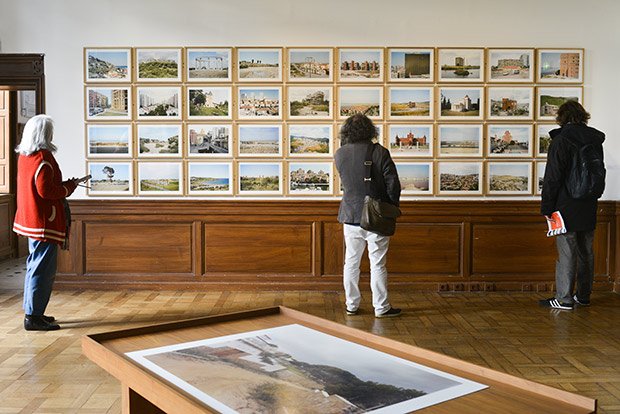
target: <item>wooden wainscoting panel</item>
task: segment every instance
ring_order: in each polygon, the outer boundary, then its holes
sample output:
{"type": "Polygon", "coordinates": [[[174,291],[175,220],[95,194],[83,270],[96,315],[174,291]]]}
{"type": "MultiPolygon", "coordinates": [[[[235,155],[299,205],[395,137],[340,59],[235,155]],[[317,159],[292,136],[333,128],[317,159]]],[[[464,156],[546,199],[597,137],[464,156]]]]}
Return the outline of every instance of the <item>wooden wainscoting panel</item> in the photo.
{"type": "Polygon", "coordinates": [[[598,222],[596,227],[593,245],[594,255],[594,275],[610,275],[611,270],[609,265],[610,249],[610,222],[598,222]]]}
{"type": "Polygon", "coordinates": [[[205,223],[205,260],[206,274],[215,273],[227,273],[278,274],[285,273],[290,275],[301,274],[308,275],[312,273],[313,244],[312,231],[312,222],[296,223],[205,223]]]}
{"type": "Polygon", "coordinates": [[[86,223],[84,227],[85,259],[85,273],[114,273],[145,274],[192,273],[192,223],[146,223],[134,224],[117,222],[109,223],[86,223]]]}
{"type": "Polygon", "coordinates": [[[472,224],[472,274],[486,274],[507,273],[511,274],[544,273],[552,275],[555,267],[556,251],[554,239],[546,237],[546,223],[516,223],[494,224],[472,224]]]}
{"type": "Polygon", "coordinates": [[[12,230],[12,218],[10,213],[11,207],[11,199],[7,197],[7,198],[0,200],[0,258],[5,258],[10,256],[12,251],[12,244],[11,242],[13,237],[12,230]]]}
{"type": "Polygon", "coordinates": [[[323,275],[342,275],[344,258],[343,225],[339,223],[327,222],[323,224],[323,275]]]}

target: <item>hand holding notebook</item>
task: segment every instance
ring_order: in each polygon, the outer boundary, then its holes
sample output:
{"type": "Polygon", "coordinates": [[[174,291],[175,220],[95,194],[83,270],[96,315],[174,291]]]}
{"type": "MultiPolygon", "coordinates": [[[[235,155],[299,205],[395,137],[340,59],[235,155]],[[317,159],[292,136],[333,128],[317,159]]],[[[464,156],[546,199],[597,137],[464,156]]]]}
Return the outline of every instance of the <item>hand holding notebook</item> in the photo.
{"type": "Polygon", "coordinates": [[[548,228],[547,237],[550,237],[566,233],[567,231],[565,226],[564,221],[559,211],[554,211],[551,216],[545,216],[547,220],[548,228]]]}

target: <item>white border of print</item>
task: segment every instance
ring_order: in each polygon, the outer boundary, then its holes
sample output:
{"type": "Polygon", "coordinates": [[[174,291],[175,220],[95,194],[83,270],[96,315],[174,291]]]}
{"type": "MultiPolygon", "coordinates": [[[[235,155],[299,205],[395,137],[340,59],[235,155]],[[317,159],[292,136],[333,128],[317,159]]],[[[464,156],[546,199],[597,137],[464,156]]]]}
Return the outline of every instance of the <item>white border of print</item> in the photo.
{"type": "Polygon", "coordinates": [[[283,119],[282,108],[283,108],[282,101],[282,87],[278,86],[273,86],[270,85],[266,86],[237,86],[237,101],[235,110],[237,111],[237,118],[241,120],[252,120],[275,119],[283,119]],[[240,114],[241,96],[241,90],[247,91],[248,90],[277,90],[279,103],[278,104],[278,115],[276,116],[268,115],[270,116],[244,116],[240,114]]]}
{"type": "Polygon", "coordinates": [[[437,163],[437,194],[444,195],[482,195],[483,179],[483,173],[482,162],[478,161],[474,162],[470,161],[461,161],[457,162],[449,161],[441,161],[437,163]],[[442,165],[449,165],[451,164],[457,164],[476,165],[478,169],[478,190],[457,190],[453,191],[445,190],[441,191],[441,169],[442,165]]]}
{"type": "Polygon", "coordinates": [[[306,123],[302,124],[294,124],[288,123],[286,130],[286,139],[284,140],[287,144],[288,148],[287,147],[288,156],[292,158],[324,158],[333,156],[334,134],[334,125],[330,123],[331,124],[310,124],[306,123]],[[328,153],[292,153],[290,147],[291,143],[291,139],[290,132],[291,127],[302,127],[319,128],[323,128],[327,127],[329,130],[329,141],[328,145],[329,149],[328,153]]]}
{"type": "Polygon", "coordinates": [[[536,70],[534,49],[525,48],[523,49],[504,49],[490,48],[488,51],[486,66],[487,83],[534,83],[534,73],[536,70]],[[529,77],[521,79],[517,78],[492,78],[491,70],[492,62],[491,57],[493,53],[504,53],[525,54],[529,54],[529,77]]]}
{"type": "Polygon", "coordinates": [[[437,127],[437,157],[453,158],[476,157],[482,157],[483,153],[483,124],[439,124],[437,127]],[[474,153],[456,153],[450,154],[442,153],[441,142],[441,134],[442,128],[458,129],[465,128],[472,128],[474,127],[478,129],[478,151],[474,153]]]}
{"type": "Polygon", "coordinates": [[[535,191],[534,194],[537,195],[541,195],[542,193],[542,186],[539,186],[538,179],[539,181],[539,177],[544,179],[544,174],[546,167],[547,162],[545,161],[536,161],[535,164],[535,183],[534,181],[535,188],[534,186],[535,191]],[[542,177],[540,175],[540,170],[542,167],[542,177]]]}
{"type": "Polygon", "coordinates": [[[436,102],[438,113],[437,119],[442,120],[460,120],[458,121],[472,120],[479,121],[484,119],[485,92],[485,88],[482,86],[476,86],[472,85],[471,87],[463,86],[465,87],[441,86],[439,87],[437,93],[437,98],[436,102]],[[469,90],[476,89],[480,91],[479,116],[459,116],[441,115],[441,94],[444,89],[451,91],[458,90],[469,90]]]}
{"type": "Polygon", "coordinates": [[[366,48],[338,48],[338,61],[336,69],[338,74],[337,78],[338,82],[349,82],[356,83],[354,82],[371,83],[384,82],[385,73],[384,72],[384,48],[377,48],[370,47],[366,48]],[[379,52],[379,73],[378,77],[374,78],[342,78],[341,74],[342,52],[347,53],[379,52]]]}
{"type": "Polygon", "coordinates": [[[528,161],[529,162],[488,162],[486,166],[486,186],[487,194],[492,195],[532,195],[532,163],[528,161]],[[526,165],[528,173],[528,189],[524,191],[505,191],[491,190],[490,186],[491,184],[491,165],[526,165]]]}
{"type": "Polygon", "coordinates": [[[84,99],[85,99],[85,110],[86,120],[97,121],[101,120],[104,121],[117,121],[115,120],[123,121],[132,120],[132,92],[131,87],[127,86],[114,86],[102,85],[98,86],[86,87],[84,99]],[[111,90],[116,89],[123,90],[127,91],[127,116],[89,116],[89,91],[95,89],[109,89],[111,90]]]}
{"type": "Polygon", "coordinates": [[[85,62],[84,64],[85,68],[84,78],[85,76],[85,82],[100,83],[130,83],[132,76],[133,66],[131,54],[131,48],[116,48],[112,49],[104,48],[95,48],[85,48],[84,56],[85,62]],[[88,59],[90,51],[95,52],[99,52],[126,53],[127,59],[127,76],[123,78],[92,78],[89,76],[88,63],[88,59]]]}
{"type": "Polygon", "coordinates": [[[298,47],[296,48],[288,48],[287,51],[288,60],[287,61],[287,76],[288,82],[333,82],[334,75],[334,71],[333,48],[302,48],[298,47]],[[329,61],[330,73],[327,78],[316,78],[296,77],[292,77],[290,72],[291,58],[291,52],[329,52],[329,61]]]}
{"type": "Polygon", "coordinates": [[[533,152],[533,124],[486,124],[486,152],[489,158],[518,158],[531,157],[533,152]],[[528,128],[528,153],[514,153],[513,154],[493,153],[491,151],[491,138],[490,129],[493,128],[503,128],[507,129],[516,128],[528,128]]]}
{"type": "Polygon", "coordinates": [[[185,131],[184,138],[186,150],[185,150],[188,158],[210,158],[214,157],[218,158],[225,157],[232,157],[233,153],[233,129],[231,124],[217,124],[189,123],[189,122],[185,124],[185,131]],[[228,128],[228,153],[190,153],[190,135],[189,131],[194,127],[211,128],[228,128]]]}
{"type": "Polygon", "coordinates": [[[186,66],[185,70],[186,74],[186,82],[190,83],[199,82],[207,83],[208,82],[232,82],[232,48],[193,48],[186,48],[185,52],[186,66]],[[205,78],[201,77],[192,78],[190,77],[189,62],[189,56],[190,52],[210,52],[210,51],[227,54],[228,64],[227,76],[220,78],[215,77],[209,78],[210,77],[205,78]]]}
{"type": "Polygon", "coordinates": [[[105,160],[87,161],[87,171],[90,175],[91,171],[91,165],[96,164],[101,164],[99,165],[108,164],[119,164],[128,165],[129,187],[127,191],[94,191],[91,184],[89,183],[90,188],[86,188],[86,194],[89,196],[109,195],[120,196],[130,196],[134,195],[134,190],[133,183],[134,185],[133,174],[133,163],[130,161],[116,161],[106,162],[105,160]]]}
{"type": "Polygon", "coordinates": [[[136,82],[181,82],[183,69],[181,48],[136,48],[135,55],[136,82]],[[158,51],[176,51],[177,55],[177,76],[168,78],[141,78],[140,75],[139,62],[140,52],[156,52],[158,51]]]}
{"type": "Polygon", "coordinates": [[[388,72],[388,82],[418,83],[427,82],[434,82],[435,74],[435,52],[434,48],[388,48],[387,52],[388,54],[388,64],[387,68],[388,72]],[[392,52],[406,53],[409,52],[430,52],[429,63],[429,78],[393,78],[391,69],[392,65],[392,52]]]}
{"type": "Polygon", "coordinates": [[[427,165],[429,169],[428,183],[429,189],[425,191],[421,190],[417,191],[413,190],[407,190],[403,189],[401,193],[403,195],[433,195],[434,183],[433,162],[404,162],[396,161],[395,164],[398,170],[398,165],[427,165]]]}
{"type": "Polygon", "coordinates": [[[183,164],[181,161],[175,162],[147,161],[149,162],[138,162],[138,178],[137,182],[138,188],[138,195],[157,195],[161,196],[176,195],[182,195],[184,187],[183,164]],[[150,165],[153,164],[167,164],[179,167],[178,168],[179,180],[179,191],[155,191],[141,190],[141,171],[140,167],[146,165],[150,165]]]}
{"type": "Polygon", "coordinates": [[[487,101],[486,105],[487,109],[487,120],[493,121],[494,120],[532,120],[534,116],[534,87],[488,87],[487,94],[487,101]],[[529,111],[528,109],[529,115],[521,116],[504,116],[492,115],[491,110],[491,101],[492,91],[500,91],[502,90],[529,90],[529,111]]]}
{"type": "Polygon", "coordinates": [[[287,177],[288,187],[287,191],[289,195],[313,196],[317,195],[322,196],[333,196],[333,185],[334,181],[333,172],[333,162],[323,162],[319,160],[315,162],[311,161],[299,161],[295,160],[287,162],[287,177]],[[329,186],[327,191],[315,191],[293,190],[291,188],[292,181],[290,176],[291,172],[291,168],[289,167],[293,164],[298,165],[308,165],[306,164],[315,165],[320,164],[326,166],[327,171],[329,175],[329,186]]]}
{"type": "Polygon", "coordinates": [[[409,158],[432,157],[434,152],[435,141],[434,124],[416,124],[410,123],[412,124],[388,124],[388,133],[385,138],[386,138],[386,147],[390,152],[391,156],[394,158],[409,158]],[[417,128],[426,127],[429,129],[429,135],[427,135],[427,140],[429,144],[429,148],[427,153],[422,153],[418,154],[409,152],[405,152],[401,153],[395,152],[391,149],[391,138],[392,128],[403,128],[405,127],[417,128]]]}
{"type": "Polygon", "coordinates": [[[262,48],[242,47],[236,49],[236,58],[235,62],[236,70],[236,75],[239,82],[282,82],[282,68],[283,64],[282,53],[282,48],[262,48]],[[266,52],[278,52],[278,74],[277,78],[241,78],[240,75],[239,65],[240,61],[239,58],[240,52],[252,50],[266,52]]]}
{"type": "Polygon", "coordinates": [[[283,192],[283,176],[282,161],[276,162],[238,162],[237,167],[238,167],[237,172],[236,187],[239,195],[281,195],[283,192]],[[279,189],[276,191],[255,191],[241,190],[241,165],[278,165],[279,185],[279,189]]]}
{"type": "Polygon", "coordinates": [[[182,120],[183,103],[183,99],[182,90],[181,86],[137,86],[136,89],[137,101],[136,108],[136,112],[137,120],[182,120]],[[143,89],[167,89],[176,90],[178,97],[177,101],[178,103],[178,116],[157,116],[139,115],[139,109],[140,95],[143,89]]]}
{"type": "Polygon", "coordinates": [[[540,128],[543,127],[550,127],[549,131],[555,129],[560,128],[557,124],[543,123],[538,123],[536,124],[535,133],[535,157],[540,157],[547,158],[547,153],[541,153],[540,150],[540,128]]]}
{"type": "Polygon", "coordinates": [[[485,50],[482,48],[438,48],[437,74],[438,82],[463,83],[474,83],[472,82],[480,83],[484,82],[485,70],[486,65],[485,56],[485,50]],[[475,78],[443,78],[441,73],[442,57],[442,53],[451,52],[457,52],[460,51],[472,51],[480,53],[480,62],[479,77],[475,78]]]}
{"type": "Polygon", "coordinates": [[[283,144],[282,143],[282,124],[237,124],[237,153],[238,157],[244,157],[242,158],[253,157],[262,158],[266,157],[281,156],[283,144]],[[241,129],[245,127],[250,128],[272,128],[274,127],[278,129],[279,142],[278,149],[278,153],[241,153],[241,129]]]}
{"type": "Polygon", "coordinates": [[[556,115],[546,116],[541,116],[541,98],[542,94],[541,91],[545,91],[562,90],[571,90],[578,91],[577,95],[578,99],[577,102],[583,105],[583,87],[579,86],[548,86],[540,87],[540,86],[536,88],[536,98],[537,116],[537,120],[544,120],[555,121],[556,115]]]}
{"type": "Polygon", "coordinates": [[[136,133],[137,153],[137,157],[141,159],[144,158],[178,158],[182,156],[182,140],[183,142],[182,128],[181,124],[164,124],[156,123],[150,124],[141,123],[137,124],[136,133]],[[140,152],[140,130],[143,128],[155,128],[153,127],[168,128],[176,128],[178,132],[178,153],[159,153],[155,154],[143,153],[140,152]]]}
{"type": "Polygon", "coordinates": [[[341,113],[342,100],[341,99],[341,90],[345,88],[348,89],[355,89],[362,90],[360,89],[373,90],[379,90],[379,103],[378,101],[379,109],[379,116],[369,116],[367,117],[373,120],[383,120],[384,113],[383,110],[383,98],[384,88],[381,86],[368,86],[364,87],[354,86],[339,86],[337,91],[338,97],[337,114],[336,118],[340,120],[344,120],[351,116],[342,116],[341,113]]]}
{"type": "Polygon", "coordinates": [[[287,91],[286,101],[287,101],[288,118],[291,120],[329,120],[333,119],[333,97],[334,93],[332,85],[312,85],[310,86],[288,86],[286,91],[287,91]],[[321,116],[303,115],[291,115],[291,104],[290,91],[295,89],[326,89],[329,91],[328,102],[328,115],[321,116]]]}
{"type": "Polygon", "coordinates": [[[227,120],[232,119],[233,104],[232,99],[232,88],[230,87],[219,86],[201,85],[186,85],[185,97],[186,117],[188,121],[199,120],[220,120],[218,119],[227,120]],[[190,90],[206,90],[204,89],[213,90],[223,90],[227,91],[228,111],[228,115],[216,116],[190,115],[190,90]]]}
{"type": "Polygon", "coordinates": [[[232,162],[187,162],[187,195],[229,195],[233,194],[234,182],[233,166],[232,162]],[[228,166],[229,189],[228,191],[224,190],[224,191],[191,190],[191,168],[195,165],[224,165],[228,166]]]}
{"type": "Polygon", "coordinates": [[[87,157],[92,158],[131,158],[133,153],[133,127],[129,124],[86,124],[86,151],[87,157]],[[127,142],[128,148],[128,153],[91,153],[90,148],[91,128],[101,128],[105,129],[114,128],[123,128],[123,127],[127,129],[127,134],[128,138],[127,142]]]}
{"type": "Polygon", "coordinates": [[[538,48],[537,51],[537,70],[536,77],[538,83],[572,84],[581,83],[583,82],[584,63],[584,54],[582,49],[550,49],[538,48]],[[543,78],[542,75],[542,53],[579,53],[579,77],[575,79],[543,78]]]}
{"type": "Polygon", "coordinates": [[[386,107],[389,121],[405,120],[434,120],[434,111],[435,107],[434,98],[434,87],[411,87],[399,86],[397,87],[388,87],[387,108],[386,107]],[[418,115],[404,116],[392,115],[391,103],[392,95],[392,90],[427,90],[429,94],[429,115],[418,115]]]}

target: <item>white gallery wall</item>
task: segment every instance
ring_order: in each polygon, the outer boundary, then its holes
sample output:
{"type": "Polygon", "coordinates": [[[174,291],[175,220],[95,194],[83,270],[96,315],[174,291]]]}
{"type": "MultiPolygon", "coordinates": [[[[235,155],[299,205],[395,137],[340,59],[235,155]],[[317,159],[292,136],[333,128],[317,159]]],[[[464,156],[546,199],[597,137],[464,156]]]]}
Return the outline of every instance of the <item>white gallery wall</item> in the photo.
{"type": "MultiPolygon", "coordinates": [[[[608,171],[608,184],[604,199],[620,200],[620,0],[523,0],[519,1],[463,0],[422,1],[418,0],[314,0],[305,2],[284,0],[100,0],[96,1],[72,0],[0,0],[0,53],[45,53],[47,111],[56,121],[55,141],[59,147],[57,158],[65,176],[83,176],[85,171],[83,88],[83,46],[412,46],[535,47],[585,47],[585,105],[592,115],[590,124],[606,133],[605,154],[608,171]]],[[[74,198],[85,197],[83,192],[77,192],[74,198]]]]}

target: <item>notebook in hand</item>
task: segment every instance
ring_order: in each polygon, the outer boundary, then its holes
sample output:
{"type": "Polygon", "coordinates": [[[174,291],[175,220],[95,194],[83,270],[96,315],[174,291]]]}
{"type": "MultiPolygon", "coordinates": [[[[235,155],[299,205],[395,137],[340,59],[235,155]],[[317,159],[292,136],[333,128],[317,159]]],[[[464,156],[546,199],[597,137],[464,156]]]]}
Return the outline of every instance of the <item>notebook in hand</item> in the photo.
{"type": "Polygon", "coordinates": [[[555,211],[547,220],[548,228],[547,237],[550,237],[566,233],[567,231],[565,226],[564,221],[559,211],[555,211]]]}

